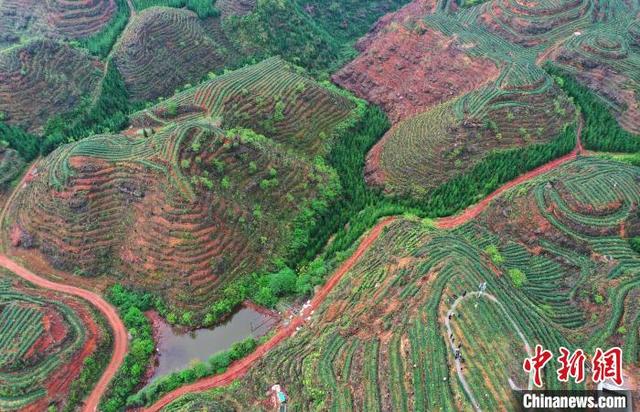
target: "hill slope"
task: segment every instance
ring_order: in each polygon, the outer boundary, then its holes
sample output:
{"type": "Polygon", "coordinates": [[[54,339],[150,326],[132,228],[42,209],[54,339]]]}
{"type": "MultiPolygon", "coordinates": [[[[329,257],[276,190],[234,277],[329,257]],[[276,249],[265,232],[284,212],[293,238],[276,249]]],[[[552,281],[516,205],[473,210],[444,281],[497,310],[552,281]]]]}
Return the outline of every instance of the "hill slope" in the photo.
{"type": "Polygon", "coordinates": [[[190,82],[197,82],[209,72],[217,71],[224,66],[226,51],[207,34],[196,14],[188,10],[159,7],[147,8],[135,16],[123,33],[113,52],[113,58],[124,79],[131,98],[135,100],[149,100],[173,94],[176,88],[190,82]]]}
{"type": "Polygon", "coordinates": [[[307,78],[297,74],[281,61],[273,60],[217,78],[180,95],[174,99],[134,116],[134,124],[143,128],[123,134],[94,136],[58,149],[44,160],[37,177],[20,194],[15,204],[29,207],[15,207],[11,214],[17,238],[32,239],[27,246],[16,240],[15,246],[35,247],[56,267],[88,276],[120,272],[123,281],[156,291],[180,307],[201,311],[228,281],[269,264],[271,257],[284,256],[298,224],[306,222],[325,207],[337,193],[335,173],[314,155],[321,153],[336,128],[350,117],[355,106],[350,100],[322,88],[307,78]],[[302,112],[272,124],[267,138],[241,127],[254,125],[242,123],[263,115],[271,119],[276,105],[272,97],[277,95],[282,114],[302,112]],[[238,117],[220,121],[219,116],[228,111],[238,117]],[[239,80],[249,92],[235,90],[239,80]]]}
{"type": "Polygon", "coordinates": [[[75,1],[53,0],[49,1],[31,0],[4,0],[0,5],[0,49],[11,44],[19,43],[24,36],[44,36],[56,39],[77,39],[89,36],[98,32],[108,24],[117,9],[116,0],[85,0],[75,1]]]}
{"type": "Polygon", "coordinates": [[[71,47],[65,44],[49,40],[35,40],[23,45],[0,51],[0,112],[7,123],[21,126],[30,131],[39,130],[52,115],[68,111],[75,107],[84,99],[91,99],[92,94],[99,84],[101,77],[101,64],[85,52],[71,47]]]}

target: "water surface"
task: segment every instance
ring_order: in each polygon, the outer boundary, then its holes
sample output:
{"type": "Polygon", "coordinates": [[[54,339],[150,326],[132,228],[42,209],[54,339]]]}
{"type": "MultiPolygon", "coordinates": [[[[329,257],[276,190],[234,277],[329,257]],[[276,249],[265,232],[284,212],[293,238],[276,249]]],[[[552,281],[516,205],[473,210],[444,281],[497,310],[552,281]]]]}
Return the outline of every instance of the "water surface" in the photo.
{"type": "Polygon", "coordinates": [[[157,366],[150,380],[190,367],[190,363],[195,360],[205,361],[213,354],[230,348],[232,344],[250,337],[258,338],[266,334],[277,321],[275,318],[259,312],[251,308],[243,307],[232,316],[224,323],[212,329],[199,329],[188,332],[180,332],[175,330],[167,323],[161,320],[158,324],[158,339],[157,346],[159,354],[157,366]]]}

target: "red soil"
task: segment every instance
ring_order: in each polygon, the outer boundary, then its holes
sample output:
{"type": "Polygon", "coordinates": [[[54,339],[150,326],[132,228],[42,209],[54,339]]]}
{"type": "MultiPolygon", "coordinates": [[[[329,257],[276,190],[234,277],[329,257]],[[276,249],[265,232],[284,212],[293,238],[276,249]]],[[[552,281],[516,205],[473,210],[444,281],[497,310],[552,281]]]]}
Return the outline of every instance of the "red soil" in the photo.
{"type": "Polygon", "coordinates": [[[382,106],[394,123],[422,112],[436,105],[478,88],[497,77],[500,71],[489,59],[473,58],[467,55],[453,37],[447,37],[441,33],[425,26],[420,19],[431,10],[431,0],[417,0],[407,6],[380,21],[371,33],[358,43],[363,53],[332,77],[334,82],[352,91],[360,97],[382,106]]]}
{"type": "Polygon", "coordinates": [[[47,391],[47,396],[34,404],[30,405],[30,410],[35,412],[43,410],[48,406],[51,401],[59,398],[63,399],[74,381],[80,374],[86,358],[95,352],[101,332],[91,313],[84,306],[74,302],[69,302],[69,306],[79,315],[85,328],[87,339],[84,345],[80,351],[75,353],[72,358],[58,369],[48,378],[47,391]]]}
{"type": "Polygon", "coordinates": [[[61,315],[54,311],[48,311],[44,313],[42,321],[43,327],[43,332],[41,335],[25,354],[23,359],[27,360],[37,354],[46,352],[50,348],[60,343],[67,336],[68,330],[61,315]]]}
{"type": "Polygon", "coordinates": [[[296,317],[287,325],[283,327],[268,341],[259,347],[252,353],[246,357],[233,363],[225,373],[200,380],[192,384],[181,387],[167,394],[154,404],[142,411],[159,411],[170,403],[185,394],[227,385],[233,381],[245,375],[249,369],[269,351],[276,346],[283,340],[293,335],[298,327],[302,327],[307,316],[320,305],[342,278],[358,261],[380,235],[385,227],[395,220],[393,216],[380,221],[366,236],[361,242],[355,253],[348,258],[335,272],[319,292],[315,294],[308,307],[300,316],[296,317]]]}

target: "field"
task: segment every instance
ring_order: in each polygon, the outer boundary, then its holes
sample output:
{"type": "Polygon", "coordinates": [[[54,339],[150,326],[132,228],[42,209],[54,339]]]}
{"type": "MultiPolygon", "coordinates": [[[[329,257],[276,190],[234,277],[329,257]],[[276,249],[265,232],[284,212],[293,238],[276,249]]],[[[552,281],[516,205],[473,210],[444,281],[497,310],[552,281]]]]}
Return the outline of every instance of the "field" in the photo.
{"type": "Polygon", "coordinates": [[[7,0],[0,3],[0,48],[21,42],[25,34],[36,37],[41,36],[56,37],[66,39],[78,39],[88,37],[100,31],[104,26],[108,24],[118,8],[115,0],[46,1],[32,0],[7,0]]]}
{"type": "MultiPolygon", "coordinates": [[[[93,313],[84,302],[58,294],[45,291],[15,281],[13,276],[3,272],[0,276],[0,349],[0,383],[2,387],[0,394],[0,408],[4,411],[43,411],[50,405],[69,406],[70,391],[77,391],[73,382],[79,378],[85,359],[95,354],[97,348],[104,350],[105,331],[95,319],[93,313]]],[[[75,402],[85,393],[73,394],[75,402]]]]}
{"type": "Polygon", "coordinates": [[[101,73],[101,64],[86,53],[64,44],[48,40],[35,40],[24,44],[0,51],[0,107],[1,119],[9,124],[20,126],[30,131],[39,130],[50,116],[70,110],[80,103],[82,99],[88,99],[99,84],[101,73]],[[46,98],[41,97],[46,94],[46,98]]]}
{"type": "Polygon", "coordinates": [[[299,226],[323,211],[337,193],[335,172],[314,156],[322,153],[341,124],[355,114],[355,103],[298,74],[281,60],[272,60],[216,78],[134,116],[135,127],[122,134],[98,135],[61,147],[41,163],[40,172],[16,200],[16,205],[30,205],[12,209],[13,245],[28,249],[36,248],[56,267],[78,275],[91,276],[113,273],[116,279],[157,292],[179,307],[197,311],[204,309],[230,280],[269,264],[271,258],[285,254],[299,226]],[[251,122],[277,118],[280,111],[282,118],[265,126],[266,137],[241,127],[260,126],[251,122]]]}
{"type": "MultiPolygon", "coordinates": [[[[530,377],[522,371],[522,360],[537,342],[557,353],[558,346],[580,347],[591,353],[595,347],[621,346],[624,351],[624,370],[632,375],[637,372],[640,308],[637,304],[640,260],[627,241],[638,231],[636,205],[640,197],[639,168],[596,158],[581,158],[503,195],[475,220],[453,230],[436,229],[432,222],[408,217],[397,219],[326,299],[300,331],[267,354],[239,383],[208,393],[186,396],[164,410],[188,410],[196,405],[220,403],[243,409],[269,410],[268,389],[276,381],[286,390],[292,410],[472,410],[476,407],[488,410],[512,410],[510,387],[531,388],[530,377]],[[516,269],[527,278],[523,285],[515,285],[510,275],[516,269]],[[485,294],[477,293],[479,283],[488,282],[485,294]],[[457,363],[453,352],[459,348],[464,361],[457,363]]],[[[562,388],[552,371],[543,375],[546,388],[562,388]]]]}
{"type": "Polygon", "coordinates": [[[207,73],[219,71],[225,64],[226,49],[210,37],[196,14],[188,10],[159,7],[147,8],[135,16],[121,36],[113,51],[113,59],[124,79],[131,98],[135,100],[151,100],[161,96],[171,96],[179,86],[200,81],[207,73]]]}

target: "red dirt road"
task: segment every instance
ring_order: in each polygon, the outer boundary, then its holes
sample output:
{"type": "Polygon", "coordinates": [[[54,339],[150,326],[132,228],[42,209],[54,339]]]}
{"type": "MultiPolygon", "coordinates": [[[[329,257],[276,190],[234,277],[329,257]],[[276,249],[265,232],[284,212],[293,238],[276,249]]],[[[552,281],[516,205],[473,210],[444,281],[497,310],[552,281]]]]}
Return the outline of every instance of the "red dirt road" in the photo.
{"type": "Polygon", "coordinates": [[[282,341],[295,333],[296,329],[304,324],[305,318],[323,302],[326,297],[342,278],[357,262],[360,258],[380,235],[383,229],[397,218],[389,217],[380,221],[363,239],[355,252],[344,262],[339,267],[318,293],[315,294],[308,307],[303,310],[302,314],[294,318],[289,324],[282,328],[269,340],[246,357],[233,363],[225,373],[200,380],[192,384],[181,387],[167,394],[143,412],[152,412],[159,411],[178,398],[186,394],[228,385],[234,380],[245,375],[251,366],[282,341]]]}
{"type": "MultiPolygon", "coordinates": [[[[97,412],[100,400],[123,361],[128,349],[128,333],[115,308],[98,295],[92,292],[72,286],[54,282],[38,276],[3,254],[3,245],[0,239],[0,265],[20,277],[40,287],[79,297],[89,302],[103,314],[111,327],[113,335],[113,352],[109,363],[98,382],[84,402],[83,412],[97,412]]],[[[0,214],[0,228],[1,228],[11,204],[18,191],[30,182],[37,170],[38,160],[27,171],[5,204],[0,214]]]]}
{"type": "Polygon", "coordinates": [[[566,155],[530,171],[505,184],[478,203],[468,208],[458,215],[442,218],[436,220],[436,227],[443,229],[453,229],[467,222],[476,217],[485,210],[494,199],[508,190],[518,185],[535,178],[556,168],[572,160],[576,159],[578,155],[583,153],[583,149],[581,141],[581,136],[583,124],[580,118],[577,133],[577,137],[576,146],[573,151],[566,155]]]}
{"type": "Polygon", "coordinates": [[[128,335],[125,327],[119,317],[116,309],[95,293],[82,289],[67,285],[56,283],[40,277],[31,272],[27,269],[14,262],[5,255],[0,254],[0,265],[22,278],[40,287],[75,296],[79,297],[88,301],[102,313],[111,326],[114,340],[113,344],[114,350],[110,361],[99,381],[90,394],[84,403],[83,411],[88,412],[93,412],[97,410],[100,399],[106,390],[109,383],[116,373],[124,359],[127,352],[128,344],[128,335]]]}

